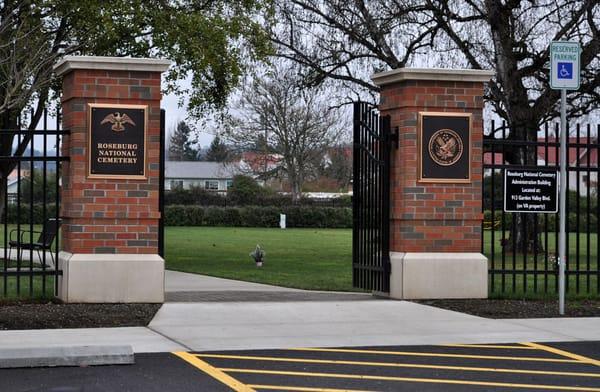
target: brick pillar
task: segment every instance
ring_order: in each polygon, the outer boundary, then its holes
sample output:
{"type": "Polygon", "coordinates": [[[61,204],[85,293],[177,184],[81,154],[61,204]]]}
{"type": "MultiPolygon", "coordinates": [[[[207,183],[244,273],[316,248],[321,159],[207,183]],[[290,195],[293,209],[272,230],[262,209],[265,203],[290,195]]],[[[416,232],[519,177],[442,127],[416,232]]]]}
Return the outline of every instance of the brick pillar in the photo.
{"type": "Polygon", "coordinates": [[[374,75],[372,80],[381,88],[380,109],[383,115],[391,115],[391,126],[399,128],[399,149],[392,152],[391,187],[391,237],[390,242],[392,265],[391,296],[399,298],[459,298],[487,296],[487,259],[481,254],[482,186],[483,91],[485,83],[494,75],[488,71],[428,69],[399,69],[374,75]],[[425,179],[420,171],[422,145],[428,140],[420,140],[419,131],[424,116],[434,115],[449,123],[436,125],[438,129],[452,128],[451,117],[456,113],[470,115],[470,140],[464,140],[464,149],[470,153],[470,169],[468,178],[452,179],[425,179]]]}
{"type": "Polygon", "coordinates": [[[164,60],[77,56],[68,56],[55,67],[56,74],[63,77],[62,111],[64,128],[70,130],[70,136],[64,138],[62,146],[63,154],[70,157],[70,162],[62,167],[62,250],[60,259],[63,276],[59,283],[59,298],[69,302],[162,302],[164,295],[164,260],[158,256],[158,222],[160,215],[158,207],[159,177],[161,73],[168,68],[169,62],[164,60]],[[91,112],[96,109],[92,105],[106,105],[111,112],[123,111],[124,105],[135,105],[145,112],[146,133],[144,151],[137,159],[146,158],[139,175],[99,176],[92,173],[90,160],[91,112]]]}

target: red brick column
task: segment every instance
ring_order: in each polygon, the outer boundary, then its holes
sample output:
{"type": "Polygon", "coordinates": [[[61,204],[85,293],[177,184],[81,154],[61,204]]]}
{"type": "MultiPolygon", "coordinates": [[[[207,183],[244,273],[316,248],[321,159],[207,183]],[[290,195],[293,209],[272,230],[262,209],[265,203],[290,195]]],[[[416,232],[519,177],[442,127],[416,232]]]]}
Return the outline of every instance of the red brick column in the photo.
{"type": "MultiPolygon", "coordinates": [[[[169,62],[165,60],[75,56],[69,56],[55,67],[56,74],[63,77],[62,114],[63,127],[71,132],[62,142],[62,154],[70,157],[70,161],[62,167],[62,191],[61,214],[63,218],[62,231],[62,249],[66,254],[63,265],[65,280],[70,272],[72,279],[76,270],[73,255],[97,255],[91,258],[97,262],[122,261],[135,259],[113,258],[105,255],[139,254],[154,255],[158,254],[159,186],[161,71],[167,70],[169,62]],[[90,178],[88,174],[89,112],[91,103],[122,105],[147,105],[147,119],[145,179],[110,179],[90,178]]],[[[82,302],[94,301],[90,296],[70,294],[70,297],[82,302]]],[[[110,297],[107,302],[122,302],[131,299],[126,294],[124,298],[110,297]]],[[[89,275],[93,269],[90,264],[81,272],[89,275]]],[[[115,274],[123,274],[120,266],[115,269],[115,274]]],[[[107,287],[106,291],[115,290],[115,287],[107,287]]],[[[95,298],[102,303],[104,298],[95,298]]],[[[76,278],[83,286],[83,280],[76,278]]],[[[129,289],[122,287],[123,293],[129,289]]],[[[105,268],[100,265],[93,268],[105,268]]]]}
{"type": "Polygon", "coordinates": [[[399,149],[392,150],[391,187],[391,230],[390,251],[406,253],[418,252],[478,253],[481,249],[482,195],[482,156],[483,122],[482,118],[484,82],[489,81],[493,74],[488,71],[426,69],[399,69],[373,75],[373,81],[381,87],[380,110],[383,115],[391,115],[391,126],[399,128],[399,149]],[[418,142],[419,112],[446,112],[471,113],[471,164],[470,183],[419,182],[418,174],[418,142]]]}
{"type": "Polygon", "coordinates": [[[65,220],[63,224],[63,250],[72,253],[157,253],[157,237],[159,213],[158,208],[158,176],[160,141],[160,129],[161,71],[121,70],[118,65],[107,62],[86,62],[85,58],[78,57],[66,64],[71,66],[57,69],[63,77],[63,94],[62,99],[63,127],[71,132],[70,136],[64,138],[62,146],[63,154],[70,157],[70,162],[64,165],[63,170],[61,215],[65,220]],[[148,106],[146,180],[121,180],[88,178],[87,158],[88,148],[88,103],[132,104],[148,106]],[[103,69],[96,69],[99,64],[104,65],[103,69]]]}

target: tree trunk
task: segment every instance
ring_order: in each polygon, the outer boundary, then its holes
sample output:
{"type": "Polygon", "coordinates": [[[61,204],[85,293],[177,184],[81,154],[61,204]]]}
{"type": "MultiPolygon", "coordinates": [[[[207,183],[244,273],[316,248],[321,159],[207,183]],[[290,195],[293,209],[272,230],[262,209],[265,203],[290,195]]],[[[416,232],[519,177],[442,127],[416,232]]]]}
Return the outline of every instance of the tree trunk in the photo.
{"type": "Polygon", "coordinates": [[[6,176],[5,177],[3,173],[0,173],[0,223],[8,223],[4,216],[7,194],[7,186],[8,180],[6,176]]]}
{"type": "Polygon", "coordinates": [[[292,200],[294,204],[298,203],[300,200],[302,195],[301,190],[301,185],[297,179],[293,179],[291,182],[292,194],[292,200]]]}
{"type": "MultiPolygon", "coordinates": [[[[7,191],[8,177],[15,166],[15,163],[10,161],[0,161],[0,220],[4,219],[4,211],[7,195],[7,191]]],[[[0,134],[0,156],[12,156],[12,151],[14,138],[15,134],[4,132],[0,134]]],[[[5,113],[0,116],[0,129],[13,129],[16,125],[16,119],[12,119],[8,113],[5,113]]]]}

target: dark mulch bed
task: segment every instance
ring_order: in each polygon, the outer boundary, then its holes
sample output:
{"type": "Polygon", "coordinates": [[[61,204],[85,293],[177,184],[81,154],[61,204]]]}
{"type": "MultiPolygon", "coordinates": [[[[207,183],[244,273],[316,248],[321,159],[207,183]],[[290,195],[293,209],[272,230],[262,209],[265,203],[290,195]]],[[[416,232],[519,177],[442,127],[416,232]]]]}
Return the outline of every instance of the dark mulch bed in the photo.
{"type": "Polygon", "coordinates": [[[11,303],[0,303],[0,330],[35,329],[78,328],[113,327],[146,326],[151,320],[160,307],[160,304],[64,304],[55,302],[41,303],[9,302],[11,303]]]}
{"type": "MultiPolygon", "coordinates": [[[[561,317],[558,313],[558,300],[511,300],[489,299],[472,299],[464,300],[454,299],[452,300],[427,300],[413,301],[423,304],[460,312],[483,317],[496,319],[513,318],[542,318],[561,317]]],[[[600,300],[578,300],[574,301],[568,301],[565,306],[565,317],[600,317],[600,300]]]]}

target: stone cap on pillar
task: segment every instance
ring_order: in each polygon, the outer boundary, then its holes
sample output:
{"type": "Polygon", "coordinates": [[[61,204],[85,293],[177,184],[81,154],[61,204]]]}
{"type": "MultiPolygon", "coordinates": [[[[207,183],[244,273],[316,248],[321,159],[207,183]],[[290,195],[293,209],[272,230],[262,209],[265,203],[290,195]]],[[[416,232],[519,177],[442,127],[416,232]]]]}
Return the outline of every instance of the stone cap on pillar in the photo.
{"type": "Polygon", "coordinates": [[[58,77],[76,69],[100,70],[123,71],[161,72],[165,71],[169,68],[171,61],[163,59],[143,58],[111,57],[97,56],[66,56],[54,66],[54,71],[58,77]]]}
{"type": "Polygon", "coordinates": [[[370,79],[379,87],[404,81],[413,80],[445,81],[466,82],[478,82],[485,83],[490,81],[496,72],[489,70],[455,69],[427,68],[401,68],[374,74],[370,79]]]}

